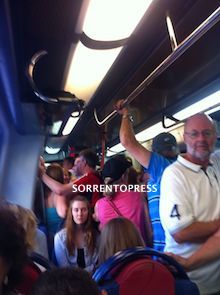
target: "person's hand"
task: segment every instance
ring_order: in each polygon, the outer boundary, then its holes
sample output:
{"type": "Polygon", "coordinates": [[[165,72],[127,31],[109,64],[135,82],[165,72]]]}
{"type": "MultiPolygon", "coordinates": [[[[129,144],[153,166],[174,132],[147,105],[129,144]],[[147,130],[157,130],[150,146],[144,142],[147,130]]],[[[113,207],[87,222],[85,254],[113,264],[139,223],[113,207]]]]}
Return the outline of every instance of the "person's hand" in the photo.
{"type": "Polygon", "coordinates": [[[190,262],[188,258],[185,258],[183,257],[170,252],[166,252],[165,254],[172,257],[174,259],[187,271],[191,270],[190,269],[190,262]]]}
{"type": "Polygon", "coordinates": [[[115,105],[115,108],[118,113],[123,116],[124,115],[128,115],[129,113],[129,111],[127,107],[123,107],[123,102],[124,104],[125,100],[120,99],[122,100],[118,100],[115,105]]]}
{"type": "Polygon", "coordinates": [[[38,172],[39,176],[39,177],[43,177],[41,176],[45,173],[46,167],[45,166],[45,162],[43,158],[44,157],[40,157],[39,162],[39,174],[38,172]]]}

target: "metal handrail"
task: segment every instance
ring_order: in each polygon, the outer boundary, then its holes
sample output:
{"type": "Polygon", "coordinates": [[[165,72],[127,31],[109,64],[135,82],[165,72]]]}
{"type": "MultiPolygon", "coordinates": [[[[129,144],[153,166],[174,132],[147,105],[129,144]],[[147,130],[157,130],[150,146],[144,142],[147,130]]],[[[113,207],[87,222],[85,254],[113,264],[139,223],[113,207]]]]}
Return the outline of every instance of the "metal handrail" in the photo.
{"type": "Polygon", "coordinates": [[[52,96],[50,95],[46,95],[42,93],[35,83],[33,76],[34,76],[34,71],[37,63],[43,56],[47,55],[47,51],[43,50],[41,50],[33,55],[28,65],[27,70],[27,76],[31,86],[36,96],[40,98],[42,100],[48,103],[70,103],[78,106],[76,107],[81,110],[84,106],[84,101],[79,99],[73,94],[69,92],[63,91],[56,91],[56,95],[52,96]]]}
{"type": "MultiPolygon", "coordinates": [[[[165,70],[174,63],[174,61],[178,58],[198,40],[217,23],[220,19],[220,6],[203,22],[187,37],[176,47],[174,51],[153,70],[142,82],[123,102],[122,107],[130,103],[157,77],[165,70]]],[[[98,125],[102,125],[113,118],[117,114],[117,110],[114,110],[109,114],[102,120],[99,120],[97,114],[96,109],[94,109],[94,116],[96,121],[98,125]]]]}

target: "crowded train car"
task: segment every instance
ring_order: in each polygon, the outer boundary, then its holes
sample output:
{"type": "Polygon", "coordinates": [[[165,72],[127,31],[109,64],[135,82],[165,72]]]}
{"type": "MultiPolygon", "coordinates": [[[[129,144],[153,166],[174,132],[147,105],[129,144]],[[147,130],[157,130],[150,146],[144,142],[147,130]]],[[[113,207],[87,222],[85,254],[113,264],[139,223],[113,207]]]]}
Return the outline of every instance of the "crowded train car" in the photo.
{"type": "MultiPolygon", "coordinates": [[[[52,282],[64,277],[77,281],[81,276],[84,283],[94,289],[94,294],[220,294],[220,252],[218,247],[220,240],[220,89],[220,0],[126,0],[18,0],[1,0],[0,5],[0,167],[1,171],[0,186],[1,245],[0,256],[0,293],[31,294],[32,286],[42,271],[52,272],[40,280],[48,289],[47,294],[58,292],[62,285],[53,286],[52,282]],[[82,272],[69,272],[68,267],[82,268],[82,272]],[[7,245],[16,240],[19,234],[19,240],[6,251],[7,245]],[[93,275],[93,279],[87,277],[88,272],[93,275]]],[[[39,283],[33,290],[33,294],[44,294],[39,283]]]]}

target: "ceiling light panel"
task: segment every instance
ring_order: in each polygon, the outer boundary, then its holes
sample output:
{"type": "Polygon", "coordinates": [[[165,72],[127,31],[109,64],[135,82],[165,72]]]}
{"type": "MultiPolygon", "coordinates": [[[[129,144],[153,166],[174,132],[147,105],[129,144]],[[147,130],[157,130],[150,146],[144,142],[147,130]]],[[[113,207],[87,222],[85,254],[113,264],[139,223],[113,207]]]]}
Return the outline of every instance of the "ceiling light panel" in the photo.
{"type": "Polygon", "coordinates": [[[85,19],[83,27],[83,30],[86,35],[95,40],[110,41],[122,39],[129,37],[137,25],[149,6],[152,0],[137,0],[133,1],[123,0],[91,0],[85,19]]]}
{"type": "Polygon", "coordinates": [[[85,47],[80,41],[76,48],[69,70],[68,75],[65,86],[65,90],[75,94],[78,97],[88,102],[88,101],[94,93],[102,80],[111,66],[118,55],[122,48],[122,47],[117,48],[113,49],[103,50],[95,50],[85,47]]]}

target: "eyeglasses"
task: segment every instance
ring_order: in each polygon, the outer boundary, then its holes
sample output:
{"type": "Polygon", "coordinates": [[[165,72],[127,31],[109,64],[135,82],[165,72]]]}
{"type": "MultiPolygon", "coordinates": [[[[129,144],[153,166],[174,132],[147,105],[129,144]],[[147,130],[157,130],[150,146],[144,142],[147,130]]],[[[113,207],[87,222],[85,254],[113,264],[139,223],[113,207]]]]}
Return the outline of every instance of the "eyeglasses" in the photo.
{"type": "Polygon", "coordinates": [[[186,136],[187,134],[191,139],[195,139],[199,137],[201,133],[201,135],[205,138],[208,139],[212,137],[214,133],[212,130],[202,130],[200,133],[199,131],[185,132],[186,136]]]}

